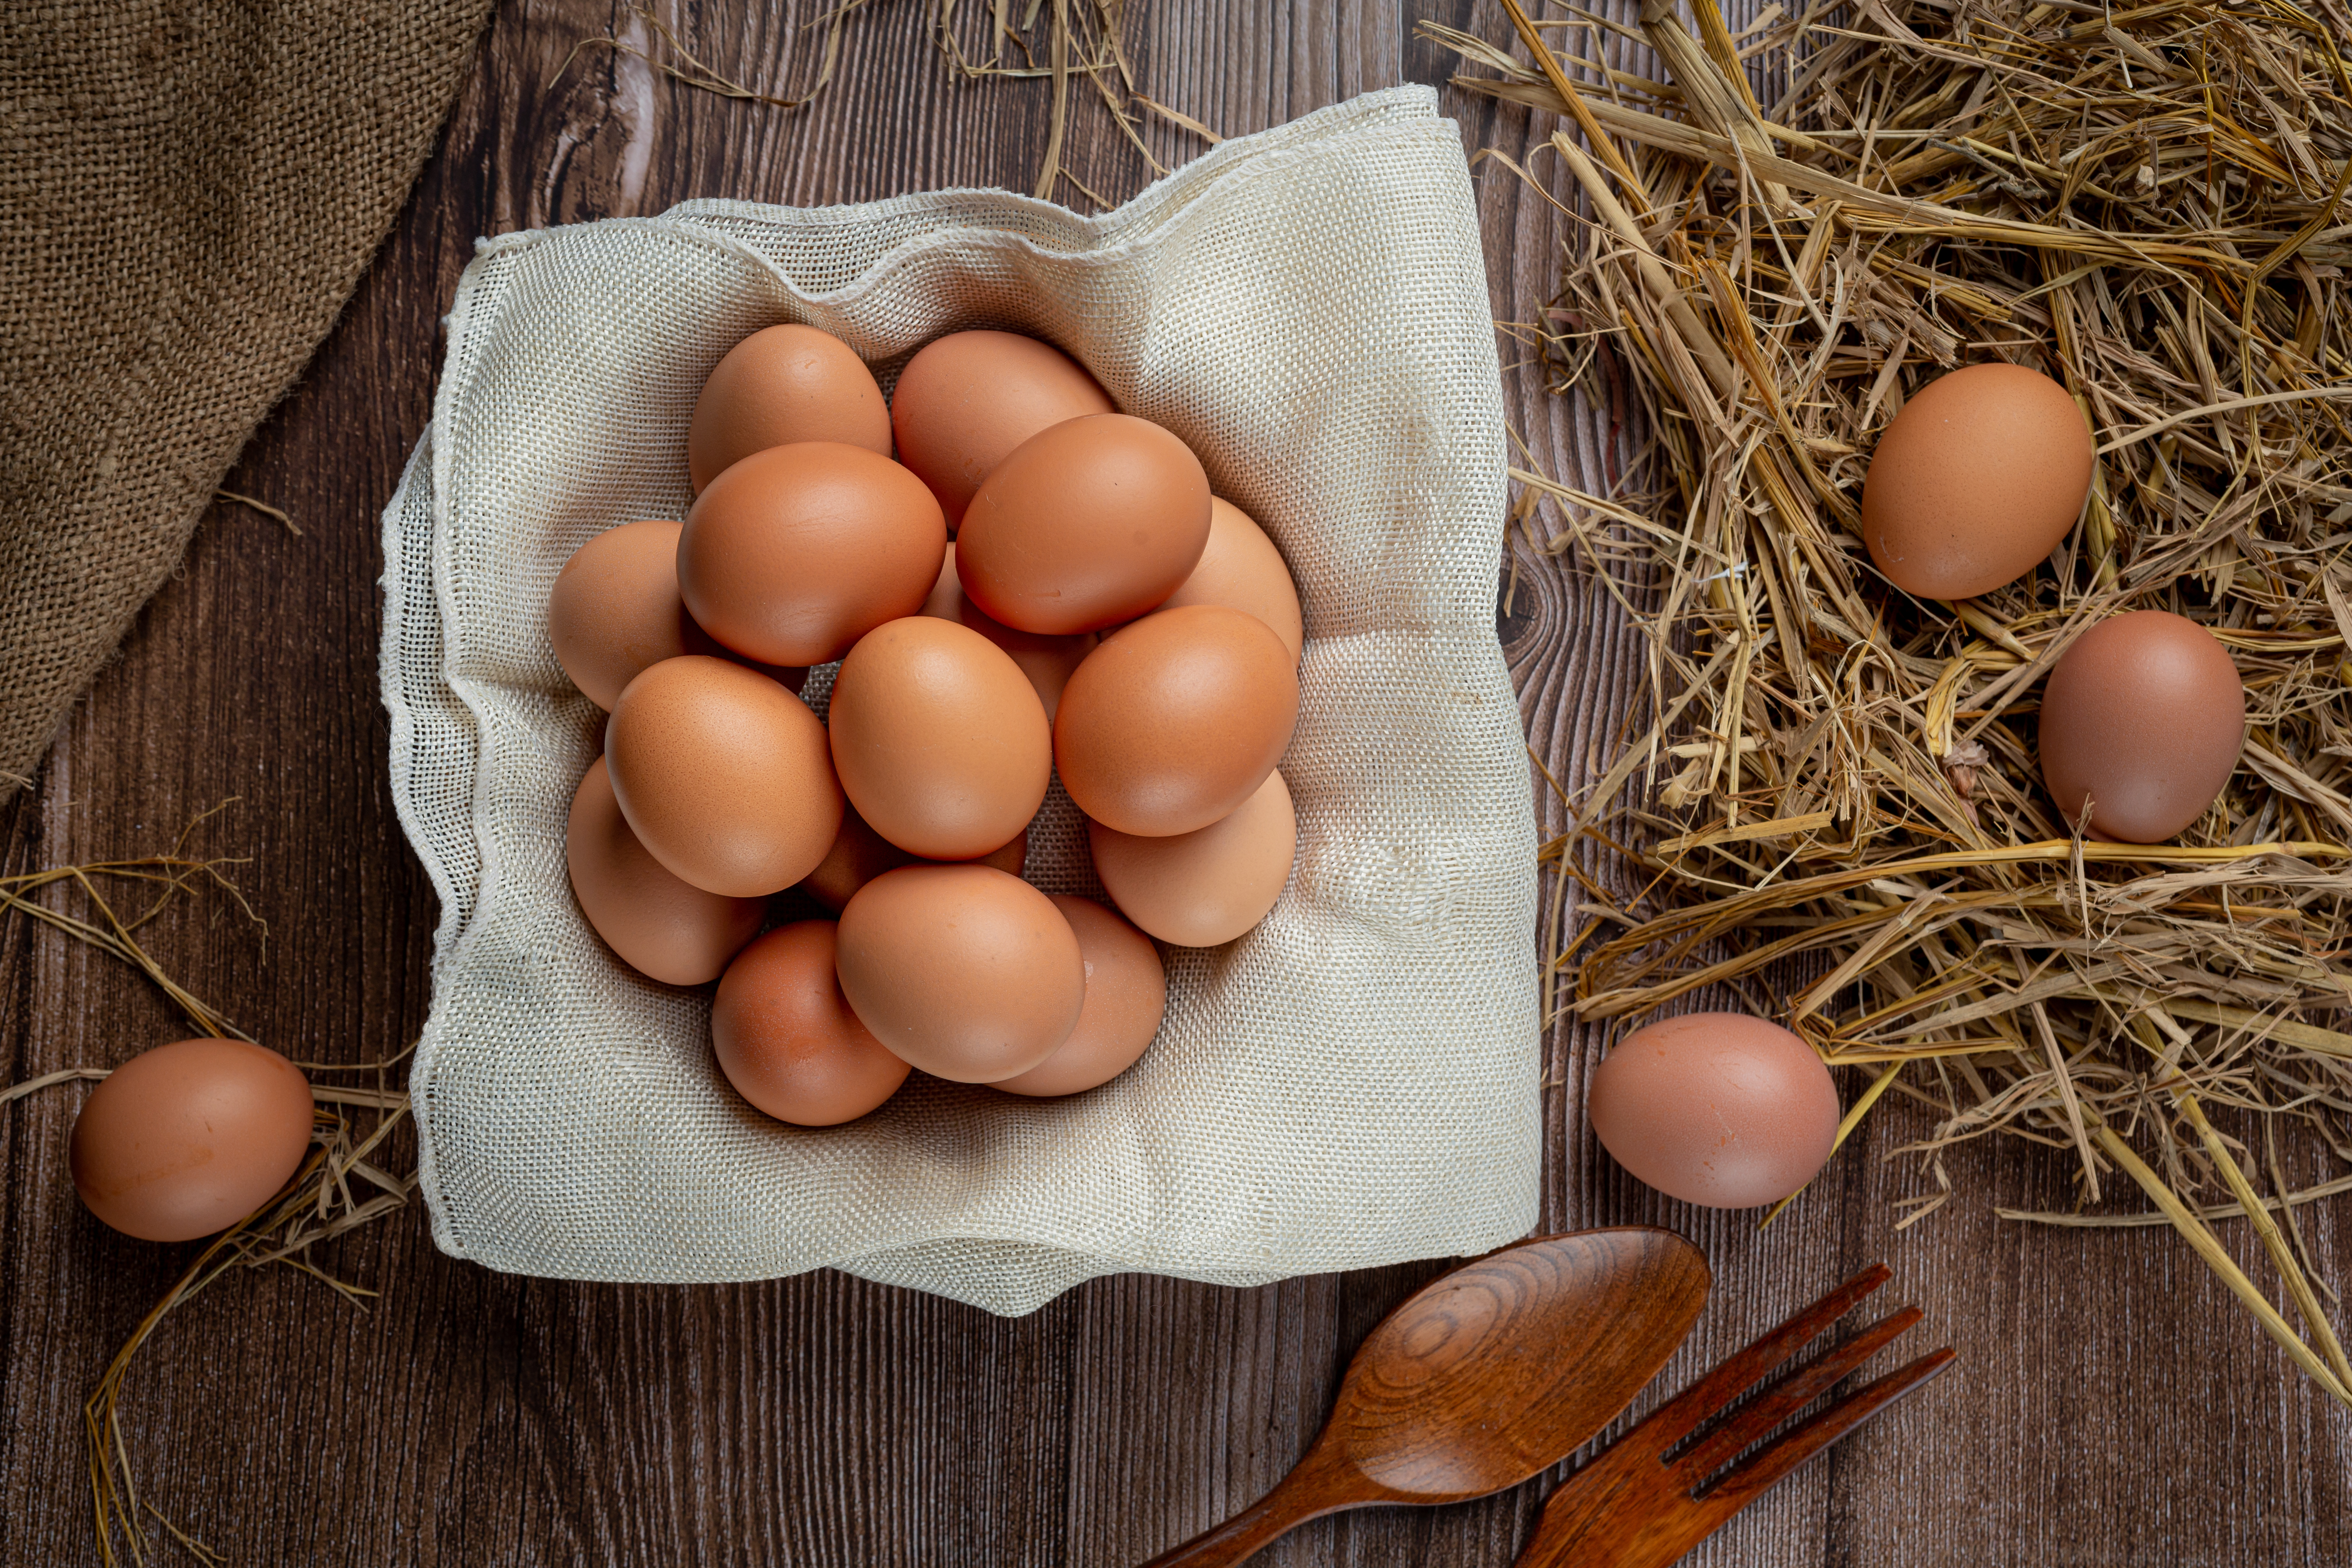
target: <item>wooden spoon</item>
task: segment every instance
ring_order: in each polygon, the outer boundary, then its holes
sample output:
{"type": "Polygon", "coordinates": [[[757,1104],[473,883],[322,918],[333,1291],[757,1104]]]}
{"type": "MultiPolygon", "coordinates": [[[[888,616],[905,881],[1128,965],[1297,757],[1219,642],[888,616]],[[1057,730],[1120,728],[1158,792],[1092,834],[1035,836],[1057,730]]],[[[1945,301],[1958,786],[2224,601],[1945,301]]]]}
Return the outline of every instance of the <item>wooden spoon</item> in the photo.
{"type": "Polygon", "coordinates": [[[1330,1420],[1307,1454],[1272,1492],[1223,1524],[1152,1560],[1142,1568],[1229,1568],[1310,1518],[1371,1504],[1447,1504],[1508,1489],[1564,1459],[1614,1418],[1655,1375],[1686,1336],[1705,1302],[1712,1279],[1699,1249],[1675,1234],[1647,1226],[1571,1233],[1518,1244],[1465,1264],[1414,1295],[1372,1331],[1349,1363],[1330,1420]]]}

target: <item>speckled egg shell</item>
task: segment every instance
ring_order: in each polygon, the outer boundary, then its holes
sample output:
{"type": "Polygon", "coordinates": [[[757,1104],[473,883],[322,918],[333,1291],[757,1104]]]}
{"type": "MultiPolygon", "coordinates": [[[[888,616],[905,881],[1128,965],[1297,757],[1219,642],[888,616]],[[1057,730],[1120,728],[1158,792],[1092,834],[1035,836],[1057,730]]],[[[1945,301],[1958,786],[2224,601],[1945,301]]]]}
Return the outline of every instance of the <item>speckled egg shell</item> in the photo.
{"type": "Polygon", "coordinates": [[[1906,405],[1877,441],[1866,475],[1861,510],[1864,542],[1874,563],[1893,584],[1917,596],[1953,600],[1988,593],[2024,575],[2045,559],[2075,523],[2088,493],[2095,458],[2088,428],[2078,405],[2060,384],[2027,367],[1992,362],[1965,367],[1931,381],[1906,405]]]}

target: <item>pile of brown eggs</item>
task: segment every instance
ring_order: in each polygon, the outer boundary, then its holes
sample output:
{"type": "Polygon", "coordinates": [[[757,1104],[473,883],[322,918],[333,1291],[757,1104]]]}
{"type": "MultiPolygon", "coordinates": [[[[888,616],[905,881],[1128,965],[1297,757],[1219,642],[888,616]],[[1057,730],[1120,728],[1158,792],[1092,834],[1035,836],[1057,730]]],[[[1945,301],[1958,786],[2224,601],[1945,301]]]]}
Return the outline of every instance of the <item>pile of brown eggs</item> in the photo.
{"type": "Polygon", "coordinates": [[[889,1099],[912,1070],[1037,1097],[1097,1088],[1136,1062],[1158,1033],[1167,994],[1160,942],[1205,948],[1239,938],[1272,909],[1291,870],[1297,826],[1279,762],[1298,713],[1302,610],[1279,551],[1249,517],[1212,493],[1202,462],[1170,430],[1122,413],[1083,367],[1049,344],[1007,332],[966,331],[934,341],[906,363],[887,405],[871,372],[843,342],[806,325],[779,325],[745,338],[716,365],[697,403],[685,454],[697,497],[684,521],[644,521],[613,528],[580,548],[551,592],[548,629],[557,659],[582,693],[608,711],[604,749],[575,793],[566,847],[571,882],[587,921],[623,961],[651,979],[684,987],[719,980],[710,1025],[718,1064],[748,1102],[778,1120],[812,1127],[854,1120],[889,1099]],[[1055,772],[1086,819],[1095,868],[1113,904],[1044,894],[1021,879],[1028,834],[1055,772]],[[771,897],[796,888],[835,917],[771,925],[771,897]],[[809,668],[837,662],[824,721],[798,695],[809,668]]]}

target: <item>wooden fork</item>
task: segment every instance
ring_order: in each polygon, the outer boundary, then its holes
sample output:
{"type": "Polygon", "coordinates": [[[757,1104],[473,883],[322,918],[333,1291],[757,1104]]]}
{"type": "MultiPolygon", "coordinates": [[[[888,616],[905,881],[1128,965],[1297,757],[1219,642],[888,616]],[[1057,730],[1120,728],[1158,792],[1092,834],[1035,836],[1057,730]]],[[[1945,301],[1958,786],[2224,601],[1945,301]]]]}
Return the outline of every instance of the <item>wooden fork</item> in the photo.
{"type": "Polygon", "coordinates": [[[1734,1403],[1891,1277],[1885,1265],[1874,1265],[1728,1359],[1651,1415],[1552,1494],[1517,1568],[1666,1568],[1810,1457],[1848,1436],[1879,1411],[1943,1372],[1955,1355],[1941,1348],[1848,1394],[1743,1460],[1740,1455],[1920,1320],[1920,1310],[1910,1306],[1877,1322],[1735,1409],[1734,1403]],[[1720,1415],[1727,1417],[1703,1435],[1700,1428],[1720,1415]]]}

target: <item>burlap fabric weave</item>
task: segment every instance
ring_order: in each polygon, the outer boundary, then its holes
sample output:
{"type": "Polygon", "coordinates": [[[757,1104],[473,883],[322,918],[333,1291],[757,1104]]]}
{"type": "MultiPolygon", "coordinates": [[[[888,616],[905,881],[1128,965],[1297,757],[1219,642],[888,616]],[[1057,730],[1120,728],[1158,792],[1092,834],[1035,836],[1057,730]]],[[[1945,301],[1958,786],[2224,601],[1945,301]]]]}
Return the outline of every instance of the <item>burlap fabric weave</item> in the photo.
{"type": "MultiPolygon", "coordinates": [[[[1505,430],[1472,188],[1455,129],[1416,87],[1378,93],[1218,149],[1099,219],[1003,192],[948,192],[816,211],[720,202],[486,242],[458,288],[435,417],[385,517],[384,679],[396,805],[443,900],[432,1010],[412,1070],[424,1188],[442,1248],[506,1271],[618,1280],[717,1281],[780,1276],[827,1265],[1016,1314],[1096,1274],[1142,1269],[1233,1284],[1493,1247],[1532,1226],[1539,1166],[1534,828],[1517,710],[1493,626],[1505,507],[1505,430]],[[653,984],[623,968],[583,921],[567,886],[562,837],[572,788],[598,751],[602,715],[566,682],[545,636],[545,595],[567,556],[603,528],[688,508],[683,436],[702,379],[731,343],[781,320],[806,321],[845,338],[888,384],[911,352],[946,331],[989,325],[1045,335],[1082,358],[1121,405],[1184,437],[1223,493],[1264,523],[1291,563],[1306,610],[1302,717],[1284,764],[1301,823],[1294,879],[1263,925],[1223,949],[1170,951],[1171,1007],[1141,1064],[1097,1092],[1040,1102],[917,1077],[879,1112],[840,1129],[798,1130],[761,1118],[727,1089],[707,1046],[707,995],[653,984]]],[[[1049,890],[1097,893],[1076,814],[1057,787],[1032,839],[1027,876],[1049,890]]]]}
{"type": "Polygon", "coordinates": [[[286,0],[251,5],[184,0],[56,0],[0,7],[0,800],[26,782],[63,714],[172,569],[229,464],[323,339],[405,197],[461,78],[489,0],[286,0]]]}

